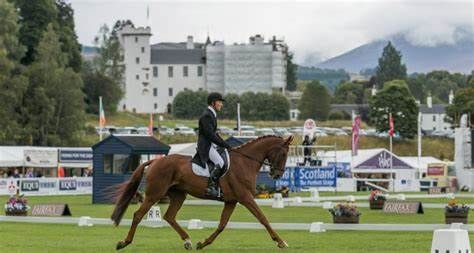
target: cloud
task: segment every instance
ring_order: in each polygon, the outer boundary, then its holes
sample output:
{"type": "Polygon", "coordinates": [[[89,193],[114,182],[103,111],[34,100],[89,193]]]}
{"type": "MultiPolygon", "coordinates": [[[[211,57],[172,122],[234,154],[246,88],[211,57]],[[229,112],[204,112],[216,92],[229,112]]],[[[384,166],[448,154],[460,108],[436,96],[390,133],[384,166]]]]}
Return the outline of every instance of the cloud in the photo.
{"type": "Polygon", "coordinates": [[[457,32],[457,27],[465,27],[467,31],[473,31],[473,3],[469,1],[424,1],[420,0],[404,1],[333,1],[287,2],[277,1],[243,2],[225,1],[224,3],[215,1],[182,1],[172,2],[168,1],[134,2],[121,1],[117,3],[109,1],[71,0],[75,13],[76,30],[81,43],[90,44],[102,23],[111,24],[118,19],[131,19],[135,24],[146,25],[146,9],[149,5],[151,16],[150,21],[153,35],[152,42],[173,41],[184,41],[187,35],[193,35],[196,41],[204,41],[208,32],[213,40],[223,40],[227,43],[245,43],[251,35],[262,34],[267,39],[274,35],[285,38],[297,62],[302,62],[307,58],[315,57],[325,59],[338,55],[363,44],[402,33],[406,35],[407,40],[415,44],[433,46],[441,43],[448,44],[454,43],[467,34],[457,32]]]}

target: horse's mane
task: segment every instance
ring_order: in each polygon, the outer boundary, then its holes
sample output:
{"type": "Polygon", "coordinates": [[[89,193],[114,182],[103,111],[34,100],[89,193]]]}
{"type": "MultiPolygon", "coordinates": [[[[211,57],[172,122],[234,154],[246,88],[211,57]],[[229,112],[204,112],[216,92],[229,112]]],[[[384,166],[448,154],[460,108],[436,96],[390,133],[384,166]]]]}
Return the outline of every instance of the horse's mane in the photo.
{"type": "Polygon", "coordinates": [[[250,144],[255,143],[267,138],[274,137],[278,138],[283,139],[281,136],[273,135],[263,135],[265,136],[261,136],[255,139],[245,143],[235,148],[235,149],[239,150],[250,145],[250,144]]]}

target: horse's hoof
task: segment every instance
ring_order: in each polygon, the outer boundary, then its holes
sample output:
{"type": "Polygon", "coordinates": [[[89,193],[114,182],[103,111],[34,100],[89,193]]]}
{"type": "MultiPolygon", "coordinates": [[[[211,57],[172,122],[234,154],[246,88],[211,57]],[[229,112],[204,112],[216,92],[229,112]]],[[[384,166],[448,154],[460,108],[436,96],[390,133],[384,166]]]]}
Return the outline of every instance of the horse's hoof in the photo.
{"type": "Polygon", "coordinates": [[[119,241],[116,246],[116,250],[119,250],[127,246],[129,244],[123,241],[119,241]]]}
{"type": "Polygon", "coordinates": [[[289,247],[287,243],[285,241],[281,241],[276,245],[280,248],[288,248],[289,247]]]}
{"type": "Polygon", "coordinates": [[[202,250],[200,249],[204,248],[204,244],[200,242],[198,242],[196,246],[197,251],[198,250],[202,250]]]}
{"type": "Polygon", "coordinates": [[[186,239],[184,243],[184,248],[187,250],[192,250],[192,243],[190,239],[186,239]]]}

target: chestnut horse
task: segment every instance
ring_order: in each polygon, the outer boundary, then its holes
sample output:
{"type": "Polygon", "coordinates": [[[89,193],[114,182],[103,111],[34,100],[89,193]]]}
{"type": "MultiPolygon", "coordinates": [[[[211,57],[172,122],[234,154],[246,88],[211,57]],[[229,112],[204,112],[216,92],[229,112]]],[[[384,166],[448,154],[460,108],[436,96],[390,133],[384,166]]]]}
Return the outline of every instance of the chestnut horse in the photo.
{"type": "MultiPolygon", "coordinates": [[[[156,202],[165,196],[169,196],[170,204],[163,218],[174,228],[184,242],[184,247],[189,250],[193,247],[189,236],[175,220],[176,215],[188,193],[195,197],[209,199],[205,194],[208,179],[194,174],[191,169],[191,157],[174,154],[158,160],[150,160],[140,165],[134,172],[130,180],[122,184],[116,194],[117,200],[115,208],[111,217],[115,225],[119,224],[132,198],[137,191],[146,168],[146,181],[145,198],[139,209],[134,213],[132,224],[127,236],[123,241],[119,241],[116,246],[117,250],[125,247],[132,242],[137,226],[143,217],[156,202]]],[[[286,139],[276,136],[263,136],[231,150],[230,155],[230,170],[220,178],[219,183],[223,193],[224,208],[221,214],[220,222],[216,231],[211,234],[204,242],[198,242],[197,249],[201,249],[212,243],[225,227],[237,203],[241,204],[249,210],[267,230],[272,240],[276,241],[279,248],[284,248],[289,246],[272,228],[254,199],[256,191],[256,181],[257,175],[263,163],[267,160],[270,166],[269,175],[274,179],[278,179],[283,175],[289,148],[293,135],[286,139]]]]}

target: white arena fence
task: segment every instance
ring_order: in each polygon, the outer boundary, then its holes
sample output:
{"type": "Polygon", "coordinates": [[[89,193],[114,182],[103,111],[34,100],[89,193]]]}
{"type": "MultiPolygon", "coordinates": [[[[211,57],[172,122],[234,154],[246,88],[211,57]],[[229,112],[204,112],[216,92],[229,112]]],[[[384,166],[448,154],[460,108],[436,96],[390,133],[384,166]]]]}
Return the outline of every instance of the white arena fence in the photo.
{"type": "MultiPolygon", "coordinates": [[[[317,222],[311,223],[270,223],[274,229],[285,230],[295,230],[317,232],[321,232],[333,230],[372,231],[433,231],[437,229],[446,229],[451,227],[451,225],[443,224],[337,224],[317,222]],[[314,227],[317,227],[319,231],[314,231],[314,227]]],[[[30,217],[8,216],[0,216],[0,222],[14,222],[35,223],[58,224],[79,224],[80,220],[86,218],[88,223],[94,225],[113,225],[112,220],[105,218],[75,217],[30,217]]],[[[260,223],[244,222],[229,222],[226,227],[232,229],[265,229],[260,223]]],[[[168,223],[164,221],[153,221],[144,219],[139,226],[154,227],[169,227],[168,223]]],[[[200,223],[198,227],[207,228],[217,228],[219,221],[203,221],[193,219],[192,221],[200,223]]],[[[462,224],[460,228],[470,231],[474,231],[474,225],[470,224],[462,224]]],[[[189,227],[191,220],[181,220],[177,222],[184,227],[189,227]]],[[[120,226],[130,226],[132,221],[131,219],[123,219],[120,226]]]]}

